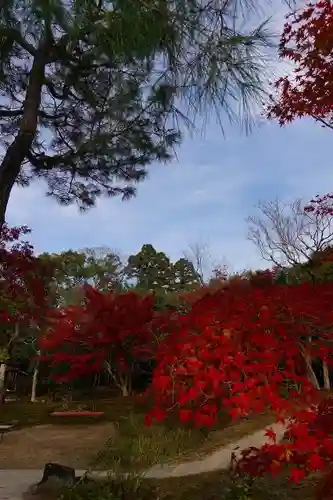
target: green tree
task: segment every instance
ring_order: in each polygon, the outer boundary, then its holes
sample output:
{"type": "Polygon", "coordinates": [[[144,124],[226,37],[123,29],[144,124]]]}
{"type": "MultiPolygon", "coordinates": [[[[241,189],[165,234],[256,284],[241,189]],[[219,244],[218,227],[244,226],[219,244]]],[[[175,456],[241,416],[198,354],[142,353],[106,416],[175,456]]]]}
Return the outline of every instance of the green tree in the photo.
{"type": "Polygon", "coordinates": [[[90,284],[100,290],[121,290],[122,286],[122,265],[119,256],[114,252],[105,248],[98,248],[88,249],[77,251],[70,250],[59,253],[50,254],[46,253],[40,255],[40,258],[51,261],[55,270],[54,275],[53,282],[50,287],[54,305],[61,303],[70,304],[79,302],[83,298],[82,287],[85,284],[90,284]]]}
{"type": "Polygon", "coordinates": [[[167,309],[180,310],[183,306],[184,301],[183,292],[188,292],[199,287],[201,282],[199,273],[194,269],[194,264],[185,258],[181,258],[173,264],[164,252],[157,252],[155,248],[149,244],[145,244],[138,253],[129,257],[125,271],[128,282],[138,293],[153,293],[155,297],[155,306],[157,310],[163,310],[167,309]]]}
{"type": "Polygon", "coordinates": [[[327,283],[333,281],[333,247],[330,245],[321,250],[311,252],[309,258],[304,262],[296,264],[292,266],[284,267],[280,267],[276,269],[276,274],[275,283],[292,285],[305,282],[320,283],[327,283]]]}
{"type": "Polygon", "coordinates": [[[188,0],[173,2],[154,0],[148,4],[142,0],[74,0],[67,2],[56,0],[3,0],[0,5],[0,135],[4,150],[0,170],[0,226],[4,221],[9,197],[14,184],[26,186],[35,178],[44,179],[48,186],[47,194],[63,204],[77,203],[81,210],[92,207],[100,195],[130,197],[135,194],[135,183],[145,178],[147,166],[155,161],[168,161],[179,143],[184,125],[192,124],[195,117],[212,108],[226,111],[230,119],[238,119],[242,109],[247,120],[254,100],[261,103],[267,71],[266,48],[272,45],[264,23],[250,31],[243,28],[254,6],[252,0],[218,0],[211,2],[188,0]]]}
{"type": "Polygon", "coordinates": [[[290,273],[288,273],[288,269],[286,268],[280,268],[276,273],[275,280],[273,281],[277,284],[285,285],[290,284],[292,284],[292,280],[290,277],[290,273]]]}
{"type": "Polygon", "coordinates": [[[116,252],[104,247],[99,247],[97,248],[85,248],[83,251],[86,257],[86,263],[90,270],[90,274],[89,283],[101,291],[120,291],[123,289],[124,273],[122,260],[116,252]]]}
{"type": "Polygon", "coordinates": [[[191,290],[201,285],[201,277],[195,269],[194,264],[186,258],[181,258],[173,264],[173,268],[175,285],[175,290],[183,291],[187,290],[191,290]]]}
{"type": "Polygon", "coordinates": [[[83,284],[88,281],[89,275],[88,271],[85,265],[86,258],[84,252],[78,252],[70,250],[59,253],[44,253],[39,256],[41,259],[52,264],[54,271],[54,275],[49,287],[50,293],[50,302],[55,306],[62,304],[70,304],[80,302],[80,290],[83,284]]]}
{"type": "Polygon", "coordinates": [[[125,271],[128,279],[133,282],[136,288],[146,292],[163,292],[172,291],[174,288],[174,277],[173,266],[169,259],[164,252],[157,252],[151,244],[145,244],[138,253],[129,257],[125,271]]]}
{"type": "Polygon", "coordinates": [[[186,303],[185,297],[187,293],[193,291],[201,286],[201,276],[195,269],[194,264],[186,258],[181,258],[171,265],[171,269],[172,273],[169,287],[155,291],[155,306],[157,310],[177,310],[179,314],[186,309],[185,303],[186,303]]]}
{"type": "Polygon", "coordinates": [[[333,281],[333,246],[329,246],[324,249],[318,251],[314,251],[311,255],[307,262],[303,264],[297,270],[301,281],[309,281],[319,283],[327,283],[333,281]]]}

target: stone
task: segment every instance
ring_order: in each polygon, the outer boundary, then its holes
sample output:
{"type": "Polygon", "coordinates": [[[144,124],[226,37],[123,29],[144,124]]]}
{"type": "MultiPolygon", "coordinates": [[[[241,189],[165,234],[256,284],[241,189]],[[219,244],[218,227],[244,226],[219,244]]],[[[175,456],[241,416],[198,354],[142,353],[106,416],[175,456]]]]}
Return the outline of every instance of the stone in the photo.
{"type": "Polygon", "coordinates": [[[40,485],[51,479],[55,479],[63,486],[70,487],[74,486],[76,481],[75,474],[75,470],[74,468],[55,463],[47,463],[44,468],[42,480],[38,484],[40,485]]]}
{"type": "Polygon", "coordinates": [[[55,463],[47,463],[44,468],[43,475],[41,481],[35,484],[30,487],[27,493],[34,495],[44,494],[48,492],[55,491],[59,490],[64,487],[68,487],[69,488],[74,486],[77,480],[75,473],[75,469],[70,467],[55,463]]]}

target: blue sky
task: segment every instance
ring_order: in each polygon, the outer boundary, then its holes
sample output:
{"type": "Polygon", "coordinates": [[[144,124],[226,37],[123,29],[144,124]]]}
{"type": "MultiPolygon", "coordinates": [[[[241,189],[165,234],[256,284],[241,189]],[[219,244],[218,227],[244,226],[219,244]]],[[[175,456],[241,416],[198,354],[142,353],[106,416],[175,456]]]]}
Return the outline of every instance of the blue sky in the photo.
{"type": "Polygon", "coordinates": [[[27,225],[33,229],[31,240],[38,252],[104,246],[120,251],[124,256],[138,251],[144,243],[151,243],[159,250],[163,250],[173,259],[180,257],[188,245],[200,241],[209,245],[212,264],[228,263],[233,272],[244,269],[266,267],[255,247],[247,239],[246,217],[256,212],[254,207],[259,200],[270,200],[277,197],[283,200],[293,200],[298,197],[308,200],[318,193],[322,194],[333,190],[333,167],[331,159],[332,132],[324,129],[310,120],[305,119],[283,128],[272,122],[265,122],[247,137],[236,127],[227,126],[224,138],[218,125],[212,123],[207,126],[204,136],[186,137],[178,153],[178,159],[167,165],[154,165],[150,167],[148,180],[138,186],[137,198],[125,202],[115,199],[101,199],[96,208],[85,214],[80,214],[75,206],[61,207],[54,201],[45,197],[45,186],[36,182],[29,189],[15,188],[9,203],[7,218],[10,225],[27,225]]]}
{"type": "Polygon", "coordinates": [[[333,190],[333,167],[331,159],[332,132],[323,129],[311,121],[303,120],[282,129],[274,123],[266,123],[248,137],[241,135],[237,129],[229,129],[224,139],[218,127],[211,125],[207,129],[205,138],[186,139],[179,152],[178,160],[168,165],[153,165],[148,180],[139,186],[137,198],[123,203],[119,199],[101,200],[96,208],[81,216],[76,207],[59,207],[56,202],[45,197],[43,185],[35,184],[27,189],[15,189],[11,198],[8,211],[8,223],[15,225],[26,224],[34,230],[31,239],[37,251],[61,251],[69,248],[78,249],[85,247],[106,246],[119,250],[123,254],[137,252],[144,243],[152,243],[157,249],[165,251],[172,258],[180,257],[188,244],[199,241],[208,243],[213,261],[231,264],[232,271],[248,268],[266,267],[252,243],[247,240],[245,218],[250,215],[259,199],[271,200],[277,196],[281,199],[292,200],[299,196],[309,199],[316,194],[333,190]]]}

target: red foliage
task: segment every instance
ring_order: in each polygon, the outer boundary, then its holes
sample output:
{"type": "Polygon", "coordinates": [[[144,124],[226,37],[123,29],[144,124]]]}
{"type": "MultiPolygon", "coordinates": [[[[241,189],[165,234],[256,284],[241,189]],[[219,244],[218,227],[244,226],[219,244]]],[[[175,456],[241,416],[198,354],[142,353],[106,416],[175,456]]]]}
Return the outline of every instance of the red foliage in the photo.
{"type": "Polygon", "coordinates": [[[48,289],[47,288],[47,280],[52,274],[52,269],[42,262],[35,256],[33,247],[27,241],[20,241],[21,237],[31,232],[27,227],[19,227],[9,228],[6,224],[0,231],[0,312],[2,324],[19,324],[30,325],[32,321],[39,321],[47,306],[48,289]]]}
{"type": "Polygon", "coordinates": [[[153,333],[163,324],[163,318],[154,314],[154,298],[150,295],[142,297],[134,293],[102,293],[89,286],[85,286],[85,300],[83,305],[69,307],[63,310],[55,310],[50,318],[50,328],[47,334],[40,340],[40,346],[43,352],[48,351],[42,358],[49,361],[52,366],[56,367],[60,364],[65,364],[69,367],[65,374],[54,373],[54,378],[68,380],[76,378],[84,374],[97,372],[104,368],[107,363],[123,374],[129,371],[133,359],[151,359],[155,340],[153,333]]]}
{"type": "MultiPolygon", "coordinates": [[[[189,313],[155,316],[152,296],[140,297],[133,293],[120,294],[100,293],[90,287],[85,288],[85,304],[53,312],[50,331],[42,340],[41,346],[51,364],[67,363],[69,368],[66,379],[100,370],[107,361],[121,374],[127,374],[133,358],[147,359],[153,356],[157,362],[150,393],[154,400],[153,410],[146,415],[146,423],[163,421],[168,415],[176,412],[181,423],[210,428],[214,425],[221,410],[227,409],[233,420],[269,409],[275,413],[277,420],[286,423],[286,440],[278,443],[273,429],[268,429],[266,435],[270,441],[262,447],[245,450],[232,469],[235,474],[248,473],[252,476],[279,472],[285,464],[292,465],[290,479],[296,483],[313,471],[330,471],[333,458],[333,397],[321,401],[319,392],[312,383],[309,368],[309,359],[318,359],[332,366],[333,285],[308,283],[288,286],[274,283],[274,274],[264,271],[250,279],[237,281],[220,290],[208,293],[194,302],[189,313]],[[156,342],[154,334],[157,330],[160,342],[156,342]]],[[[320,494],[324,498],[333,483],[329,476],[320,494]]]]}
{"type": "Polygon", "coordinates": [[[292,77],[288,76],[278,80],[275,85],[278,92],[278,101],[274,103],[274,96],[268,111],[268,118],[277,118],[281,125],[292,121],[298,117],[307,116],[312,117],[329,127],[333,127],[333,56],[333,6],[331,0],[320,0],[290,14],[287,19],[280,42],[280,57],[292,62],[294,66],[292,77]]]}
{"type": "Polygon", "coordinates": [[[311,200],[309,205],[305,207],[305,212],[312,213],[319,216],[333,215],[333,194],[327,194],[321,197],[318,195],[313,199],[311,200]]]}
{"type": "Polygon", "coordinates": [[[313,470],[323,470],[328,468],[333,457],[332,398],[319,404],[319,393],[311,383],[305,361],[308,356],[324,360],[331,365],[332,346],[330,342],[333,322],[333,286],[329,284],[303,284],[294,286],[278,285],[253,286],[236,288],[230,287],[204,297],[193,305],[191,312],[178,319],[178,327],[159,347],[157,354],[158,364],[153,377],[154,410],[146,417],[147,425],[157,416],[159,421],[171,412],[177,412],[181,422],[188,422],[200,427],[213,426],[221,409],[227,409],[233,419],[260,412],[268,408],[275,412],[278,420],[290,418],[287,428],[289,440],[282,443],[274,443],[274,432],[267,432],[273,441],[259,450],[254,448],[247,450],[237,465],[236,470],[249,472],[253,475],[279,471],[283,464],[291,463],[295,466],[290,476],[296,482],[313,470]]]}

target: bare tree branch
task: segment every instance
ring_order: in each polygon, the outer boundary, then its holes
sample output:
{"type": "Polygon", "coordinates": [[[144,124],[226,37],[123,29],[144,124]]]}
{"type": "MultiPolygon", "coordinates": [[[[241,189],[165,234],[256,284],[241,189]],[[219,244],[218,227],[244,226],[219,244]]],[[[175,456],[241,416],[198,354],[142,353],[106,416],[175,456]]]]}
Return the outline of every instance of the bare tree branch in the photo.
{"type": "Polygon", "coordinates": [[[254,243],[259,250],[261,255],[264,260],[272,262],[277,266],[294,265],[307,261],[312,256],[313,252],[322,250],[333,243],[333,215],[319,215],[312,213],[308,213],[304,211],[305,203],[299,198],[290,203],[284,203],[276,199],[268,202],[260,201],[257,207],[261,213],[261,216],[250,216],[247,220],[249,225],[248,232],[248,239],[254,243]]]}
{"type": "Polygon", "coordinates": [[[188,249],[183,252],[184,257],[192,263],[199,277],[202,286],[205,282],[205,278],[210,271],[211,273],[211,256],[208,244],[204,242],[198,241],[189,245],[188,249]]]}
{"type": "Polygon", "coordinates": [[[0,118],[5,117],[11,117],[22,116],[23,114],[23,108],[19,109],[9,109],[5,107],[0,106],[0,118]]]}
{"type": "Polygon", "coordinates": [[[19,30],[12,27],[5,27],[7,28],[2,28],[2,36],[10,38],[14,41],[31,55],[35,57],[37,50],[32,44],[27,41],[19,30]]]}

